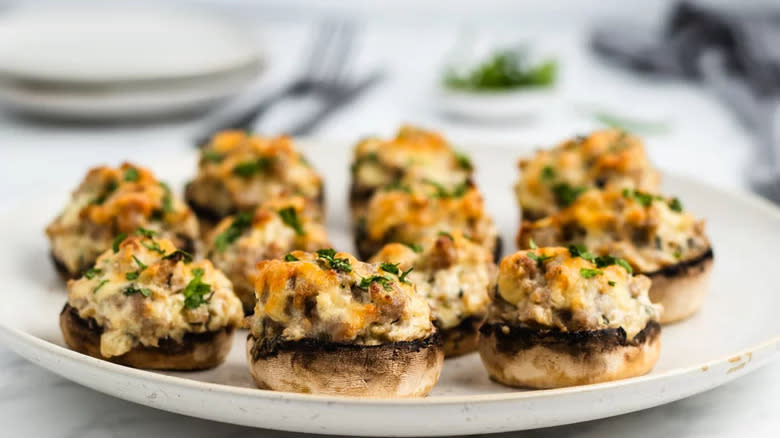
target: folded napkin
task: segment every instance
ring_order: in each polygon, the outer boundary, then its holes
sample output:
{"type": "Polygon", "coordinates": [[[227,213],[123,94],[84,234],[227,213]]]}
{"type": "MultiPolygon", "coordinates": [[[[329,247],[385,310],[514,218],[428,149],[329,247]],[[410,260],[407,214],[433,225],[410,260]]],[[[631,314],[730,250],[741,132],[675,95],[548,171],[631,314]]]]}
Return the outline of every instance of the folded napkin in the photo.
{"type": "Polygon", "coordinates": [[[639,32],[635,27],[621,27],[611,24],[596,30],[591,41],[594,50],[608,59],[634,70],[694,78],[700,77],[700,58],[704,53],[714,50],[719,52],[729,72],[744,81],[757,96],[780,95],[780,7],[773,10],[737,10],[733,8],[705,6],[691,2],[681,2],[673,9],[660,35],[639,32]]]}

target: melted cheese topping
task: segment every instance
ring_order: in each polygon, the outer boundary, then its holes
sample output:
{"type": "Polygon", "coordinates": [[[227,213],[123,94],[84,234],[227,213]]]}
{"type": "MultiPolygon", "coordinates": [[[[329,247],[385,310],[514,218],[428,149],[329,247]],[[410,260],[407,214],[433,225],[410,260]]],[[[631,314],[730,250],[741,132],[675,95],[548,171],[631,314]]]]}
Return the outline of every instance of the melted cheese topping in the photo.
{"type": "Polygon", "coordinates": [[[387,140],[372,138],[361,141],[355,148],[352,170],[353,174],[353,190],[363,193],[367,197],[377,189],[395,183],[429,179],[446,185],[460,183],[468,179],[472,171],[471,166],[467,159],[457,154],[440,134],[406,125],[401,127],[395,138],[387,140]]]}
{"type": "Polygon", "coordinates": [[[519,165],[521,176],[515,187],[518,203],[531,220],[551,214],[567,204],[567,191],[588,188],[630,188],[644,191],[655,192],[659,185],[659,176],[650,163],[644,146],[638,138],[617,130],[605,130],[595,132],[586,137],[566,141],[552,149],[538,151],[533,158],[520,160],[519,165]]]}
{"type": "Polygon", "coordinates": [[[648,295],[651,281],[645,276],[634,276],[621,266],[613,265],[597,269],[596,265],[580,257],[572,257],[567,248],[551,247],[519,252],[502,259],[499,269],[496,300],[490,309],[488,320],[558,329],[564,331],[580,331],[623,327],[629,340],[642,330],[650,320],[657,320],[661,309],[650,301],[648,295]],[[540,262],[529,257],[529,252],[546,259],[540,262]]]}
{"type": "Polygon", "coordinates": [[[533,222],[524,222],[518,237],[518,246],[526,249],[530,238],[539,246],[582,244],[597,255],[610,255],[624,258],[639,272],[648,273],[697,257],[711,248],[705,232],[705,223],[689,213],[671,208],[677,201],[658,196],[640,193],[644,200],[640,202],[632,191],[610,190],[591,190],[582,195],[569,207],[552,216],[533,222]]]}
{"type": "Polygon", "coordinates": [[[243,229],[234,241],[223,248],[216,245],[216,240],[233,226],[235,217],[228,217],[222,220],[211,233],[208,239],[208,257],[218,268],[227,274],[237,291],[253,292],[252,277],[256,270],[256,266],[259,261],[270,259],[280,259],[293,250],[313,251],[318,249],[330,247],[325,227],[306,214],[305,200],[299,197],[268,201],[256,210],[249,226],[243,229]],[[294,228],[283,220],[280,213],[284,208],[293,208],[302,228],[303,234],[298,234],[294,228]]]}
{"type": "Polygon", "coordinates": [[[254,315],[246,319],[253,335],[258,339],[270,342],[311,339],[334,342],[346,342],[367,345],[423,339],[433,334],[435,330],[431,320],[430,308],[424,298],[416,293],[414,285],[400,282],[397,276],[380,270],[377,266],[361,262],[346,253],[336,253],[334,258],[346,260],[351,268],[349,272],[333,269],[326,260],[314,254],[297,251],[292,253],[299,261],[268,260],[259,263],[255,286],[257,300],[254,315]],[[361,284],[362,280],[381,275],[385,280],[361,284]]]}
{"type": "Polygon", "coordinates": [[[185,334],[210,332],[240,325],[243,314],[240,302],[233,292],[231,282],[207,260],[187,263],[176,256],[165,260],[164,255],[171,255],[177,248],[166,238],[133,236],[126,239],[120,244],[116,253],[111,249],[104,252],[98,259],[92,271],[82,278],[68,282],[68,303],[77,310],[82,319],[94,319],[103,330],[100,341],[101,355],[108,357],[122,355],[138,345],[157,347],[160,339],[169,338],[180,342],[185,334]],[[202,294],[204,302],[196,306],[197,301],[188,305],[185,294],[187,286],[195,277],[196,270],[203,270],[201,282],[207,284],[209,289],[202,294]]]}
{"type": "Polygon", "coordinates": [[[182,246],[190,244],[197,238],[199,230],[196,217],[185,203],[171,192],[167,186],[156,179],[150,170],[126,163],[119,168],[97,167],[90,170],[72,196],[62,213],[47,227],[46,232],[51,242],[53,255],[66,266],[69,272],[76,273],[92,265],[97,257],[110,246],[115,236],[121,233],[130,234],[140,227],[157,231],[161,236],[175,240],[175,244],[182,246]]]}
{"type": "Polygon", "coordinates": [[[469,317],[483,318],[486,313],[489,302],[489,292],[492,288],[496,270],[491,253],[457,232],[452,234],[426,238],[419,243],[420,251],[416,252],[407,245],[395,243],[387,245],[371,259],[372,263],[388,262],[398,264],[402,272],[414,268],[406,277],[416,285],[418,293],[427,298],[437,326],[443,329],[455,327],[469,317]]]}
{"type": "Polygon", "coordinates": [[[310,200],[312,206],[318,206],[322,193],[322,180],[315,170],[309,166],[301,154],[297,151],[291,138],[287,137],[266,138],[247,134],[242,131],[225,131],[215,135],[209,145],[204,148],[196,177],[187,187],[187,198],[195,204],[209,209],[222,216],[254,208],[270,199],[298,195],[310,200]]]}
{"type": "Polygon", "coordinates": [[[482,196],[473,185],[460,185],[445,189],[451,193],[462,188],[462,192],[455,195],[439,196],[437,187],[423,183],[419,183],[400,190],[388,190],[377,192],[370,201],[363,224],[368,240],[384,243],[399,242],[417,242],[428,236],[435,236],[442,232],[461,232],[466,236],[486,248],[492,253],[496,245],[497,231],[492,219],[486,213],[482,196]]]}

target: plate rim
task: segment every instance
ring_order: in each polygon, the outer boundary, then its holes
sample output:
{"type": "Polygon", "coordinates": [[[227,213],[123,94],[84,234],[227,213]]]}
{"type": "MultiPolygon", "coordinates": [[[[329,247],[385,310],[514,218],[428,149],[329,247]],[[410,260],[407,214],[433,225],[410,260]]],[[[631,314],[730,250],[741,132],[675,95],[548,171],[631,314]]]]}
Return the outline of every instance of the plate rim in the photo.
{"type": "MultiPolygon", "coordinates": [[[[665,372],[600,383],[562,388],[468,395],[441,395],[418,398],[400,399],[369,397],[354,397],[343,395],[320,395],[285,392],[207,382],[123,366],[81,354],[10,325],[0,320],[0,339],[14,351],[29,360],[30,356],[13,347],[23,344],[31,348],[47,351],[60,357],[90,367],[96,367],[119,375],[128,374],[132,377],[156,384],[168,384],[191,390],[202,390],[244,397],[253,395],[261,399],[311,403],[323,402],[337,403],[345,405],[368,404],[379,406],[396,406],[405,407],[437,405],[480,404],[529,399],[545,399],[557,396],[591,392],[666,379],[733,362],[735,358],[758,353],[769,353],[765,361],[749,370],[754,370],[777,358],[780,347],[780,333],[775,334],[758,343],[711,360],[684,367],[673,368],[665,372]]],[[[664,171],[663,178],[697,186],[738,202],[747,203],[780,223],[780,208],[752,193],[717,186],[690,176],[664,171]]],[[[309,138],[298,139],[312,146],[329,144],[328,140],[320,141],[309,138]]],[[[0,213],[6,217],[16,208],[0,209],[0,213]]],[[[469,148],[489,147],[496,149],[500,148],[470,143],[469,148]]],[[[725,378],[718,381],[717,386],[731,379],[725,378]]],[[[747,373],[739,373],[736,377],[747,373]]]]}

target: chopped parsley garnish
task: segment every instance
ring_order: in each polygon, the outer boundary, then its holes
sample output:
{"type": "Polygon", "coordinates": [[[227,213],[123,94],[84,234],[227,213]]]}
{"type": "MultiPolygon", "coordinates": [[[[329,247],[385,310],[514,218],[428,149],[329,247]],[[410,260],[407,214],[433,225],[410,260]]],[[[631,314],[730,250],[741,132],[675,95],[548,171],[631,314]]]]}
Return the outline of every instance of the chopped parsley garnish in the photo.
{"type": "Polygon", "coordinates": [[[125,171],[123,177],[124,181],[130,182],[134,182],[138,181],[139,177],[139,173],[137,169],[133,167],[131,167],[126,170],[125,171]]]}
{"type": "Polygon", "coordinates": [[[142,240],[141,243],[144,247],[151,251],[157,252],[157,253],[161,254],[165,254],[165,250],[160,246],[158,242],[156,242],[153,238],[149,237],[149,241],[145,240],[142,240]]]}
{"type": "Polygon", "coordinates": [[[186,264],[191,263],[193,259],[193,255],[186,251],[178,249],[162,257],[162,259],[167,260],[182,261],[186,264]]]}
{"type": "Polygon", "coordinates": [[[406,193],[412,193],[412,189],[408,185],[404,184],[399,180],[396,180],[384,186],[383,189],[385,191],[400,191],[406,193]]]}
{"type": "Polygon", "coordinates": [[[435,191],[433,195],[434,198],[459,198],[465,195],[469,189],[469,185],[467,181],[465,181],[457,185],[451,190],[449,190],[441,184],[437,182],[427,179],[423,180],[423,182],[434,187],[435,191]]]}
{"type": "Polygon", "coordinates": [[[469,72],[460,72],[453,69],[446,72],[443,79],[444,85],[450,88],[471,91],[496,91],[527,87],[549,87],[556,81],[557,63],[553,60],[547,60],[535,64],[525,51],[511,50],[501,50],[496,52],[469,72]]]}
{"type": "Polygon", "coordinates": [[[194,276],[182,291],[182,293],[185,297],[184,306],[190,309],[194,309],[207,302],[209,300],[205,297],[211,293],[211,285],[202,282],[202,278],[204,274],[204,270],[201,268],[196,268],[191,271],[194,276]]]}
{"type": "Polygon", "coordinates": [[[114,239],[112,244],[112,248],[115,254],[119,251],[119,247],[122,242],[127,238],[127,234],[125,233],[119,233],[114,239]]]}
{"type": "Polygon", "coordinates": [[[584,278],[588,279],[598,275],[600,275],[603,273],[600,269],[580,268],[580,275],[584,278]]]}
{"type": "Polygon", "coordinates": [[[112,179],[108,181],[105,186],[102,193],[96,198],[92,202],[91,204],[102,205],[109,196],[117,189],[118,185],[116,181],[112,179]]]}
{"type": "Polygon", "coordinates": [[[680,250],[676,250],[673,254],[674,258],[679,260],[682,256],[682,254],[680,250]]]}
{"type": "Polygon", "coordinates": [[[550,181],[554,180],[556,175],[555,171],[553,167],[549,165],[543,167],[541,173],[541,177],[542,181],[550,181]]]}
{"type": "Polygon", "coordinates": [[[614,287],[616,284],[616,282],[611,280],[609,280],[608,283],[608,285],[614,287]]]}
{"type": "Polygon", "coordinates": [[[107,279],[103,279],[93,290],[93,294],[98,292],[97,291],[100,289],[107,283],[110,281],[107,279]]]}
{"type": "Polygon", "coordinates": [[[146,265],[142,262],[134,255],[132,257],[141,270],[146,269],[147,267],[147,265],[146,265]]]}
{"type": "Polygon", "coordinates": [[[288,262],[299,261],[299,259],[293,255],[288,253],[288,254],[285,255],[284,260],[284,261],[288,262]]]}
{"type": "Polygon", "coordinates": [[[536,261],[538,269],[542,269],[544,266],[544,262],[554,257],[553,255],[539,255],[535,253],[531,252],[527,253],[527,255],[532,260],[536,261]]]}
{"type": "Polygon", "coordinates": [[[423,251],[423,246],[417,243],[402,243],[406,246],[411,249],[416,253],[422,253],[423,251]]]}
{"type": "Polygon", "coordinates": [[[537,249],[538,247],[533,238],[529,238],[528,244],[530,249],[537,249]]]}
{"type": "Polygon", "coordinates": [[[102,274],[102,270],[94,267],[86,271],[84,275],[87,279],[92,279],[97,276],[102,274]]]}
{"type": "Polygon", "coordinates": [[[399,275],[401,271],[400,271],[398,262],[395,264],[387,262],[383,262],[380,264],[380,268],[385,271],[392,274],[399,275]]]}
{"type": "Polygon", "coordinates": [[[671,199],[668,203],[668,205],[671,210],[679,213],[683,211],[683,208],[681,202],[677,197],[671,199]]]}
{"type": "Polygon", "coordinates": [[[387,277],[378,275],[374,275],[369,277],[363,277],[360,282],[359,287],[363,289],[368,289],[372,283],[376,282],[382,285],[384,289],[388,291],[392,290],[392,280],[387,277]]]}
{"type": "Polygon", "coordinates": [[[213,150],[209,149],[204,149],[202,152],[202,158],[208,162],[217,163],[221,162],[224,158],[225,157],[221,154],[213,150]]]}
{"type": "Polygon", "coordinates": [[[412,283],[406,279],[407,275],[414,270],[414,267],[410,267],[409,269],[403,272],[402,273],[399,277],[399,281],[403,283],[410,284],[412,283]]]}
{"type": "Polygon", "coordinates": [[[278,211],[278,213],[284,223],[295,231],[296,235],[301,236],[305,235],[305,231],[295,208],[291,207],[287,207],[278,211]]]}
{"type": "Polygon", "coordinates": [[[586,191],[586,188],[581,186],[572,186],[565,182],[556,184],[552,187],[553,193],[556,199],[557,205],[565,207],[571,205],[580,195],[586,191]]]}
{"type": "Polygon", "coordinates": [[[243,178],[249,178],[258,173],[266,171],[271,164],[271,158],[267,157],[261,157],[255,160],[244,161],[238,164],[233,168],[232,173],[243,178]]]}
{"type": "Polygon", "coordinates": [[[568,247],[571,257],[578,257],[582,258],[591,262],[595,262],[596,258],[594,254],[590,253],[584,245],[580,244],[573,244],[568,247]]]}
{"type": "Polygon", "coordinates": [[[151,294],[151,290],[147,288],[140,288],[133,284],[131,284],[123,290],[123,294],[127,296],[133,295],[136,294],[140,294],[144,296],[145,297],[149,297],[151,294]]]}
{"type": "Polygon", "coordinates": [[[228,228],[227,228],[215,238],[214,245],[218,252],[224,252],[227,248],[227,247],[238,239],[244,231],[250,227],[252,222],[252,213],[248,212],[240,212],[235,217],[233,221],[228,228]]]}
{"type": "Polygon", "coordinates": [[[318,257],[326,261],[329,265],[331,269],[348,273],[352,271],[352,268],[349,259],[345,258],[335,258],[336,252],[332,247],[327,249],[321,249],[316,251],[318,257]]]}
{"type": "Polygon", "coordinates": [[[454,151],[456,161],[459,167],[464,170],[469,171],[473,170],[473,165],[470,159],[465,153],[454,151]]]}
{"type": "Polygon", "coordinates": [[[139,277],[140,273],[139,271],[134,271],[136,272],[127,272],[125,276],[126,279],[132,281],[132,280],[136,280],[139,277]]]}
{"type": "Polygon", "coordinates": [[[448,237],[450,239],[454,241],[454,238],[449,232],[445,231],[439,231],[438,234],[438,236],[448,237]]]}
{"type": "Polygon", "coordinates": [[[634,190],[626,188],[622,193],[625,198],[635,200],[644,207],[648,207],[652,204],[653,200],[663,200],[663,197],[643,192],[639,190],[634,190]]]}
{"type": "Polygon", "coordinates": [[[585,246],[581,244],[575,244],[568,247],[570,253],[572,257],[579,257],[594,263],[598,268],[602,268],[613,265],[617,265],[623,267],[629,274],[633,273],[633,269],[625,259],[608,255],[596,256],[587,250],[585,246]]]}
{"type": "Polygon", "coordinates": [[[141,227],[140,227],[136,230],[136,234],[150,239],[157,235],[156,231],[146,229],[141,227]]]}

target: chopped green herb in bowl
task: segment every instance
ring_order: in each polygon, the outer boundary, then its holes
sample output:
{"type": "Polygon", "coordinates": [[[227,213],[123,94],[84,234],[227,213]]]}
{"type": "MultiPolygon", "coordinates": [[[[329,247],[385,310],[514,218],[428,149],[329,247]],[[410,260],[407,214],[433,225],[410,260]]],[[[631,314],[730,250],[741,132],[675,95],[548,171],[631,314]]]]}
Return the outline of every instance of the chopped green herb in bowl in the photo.
{"type": "Polygon", "coordinates": [[[448,69],[444,76],[443,81],[444,86],[455,90],[477,92],[490,92],[514,90],[520,88],[544,88],[551,87],[555,82],[557,74],[557,62],[551,59],[533,63],[525,51],[509,50],[499,50],[480,62],[471,70],[459,72],[454,69],[448,69]]]}

